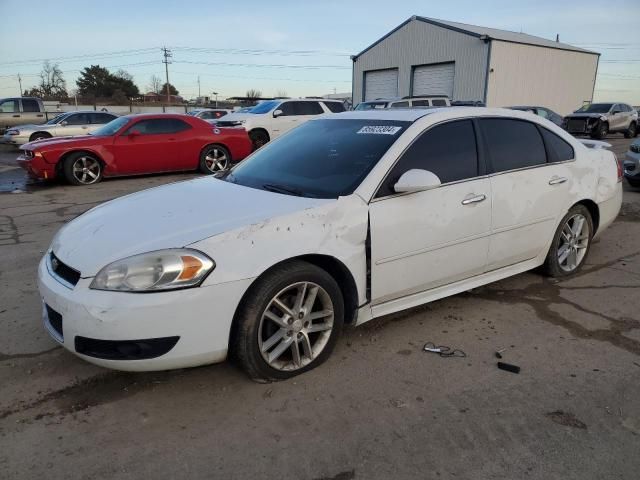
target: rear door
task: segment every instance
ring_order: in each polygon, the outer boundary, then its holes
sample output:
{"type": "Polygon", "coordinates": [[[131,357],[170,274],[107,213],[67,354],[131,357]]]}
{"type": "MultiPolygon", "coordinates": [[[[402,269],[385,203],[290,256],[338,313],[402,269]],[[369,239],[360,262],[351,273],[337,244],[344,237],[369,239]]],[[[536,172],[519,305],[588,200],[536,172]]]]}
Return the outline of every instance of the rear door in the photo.
{"type": "Polygon", "coordinates": [[[20,104],[19,100],[15,99],[9,99],[0,101],[0,131],[6,127],[17,125],[24,123],[21,120],[22,115],[20,109],[20,104]]]}
{"type": "Polygon", "coordinates": [[[370,205],[370,214],[372,269],[372,299],[373,307],[391,300],[424,291],[480,274],[485,271],[490,238],[492,200],[489,180],[484,174],[484,168],[479,159],[473,122],[469,120],[457,120],[430,127],[408,148],[387,176],[370,205]],[[411,169],[430,170],[440,178],[442,185],[432,190],[403,194],[394,193],[393,186],[401,175],[411,169]]]}
{"type": "Polygon", "coordinates": [[[568,164],[573,158],[573,148],[555,134],[529,121],[503,118],[481,118],[479,122],[486,147],[493,199],[492,218],[492,234],[487,269],[493,270],[534,258],[544,250],[554,233],[560,218],[566,212],[572,180],[568,164]]]}
{"type": "Polygon", "coordinates": [[[88,115],[89,119],[88,132],[92,132],[100,128],[105,124],[117,118],[116,116],[111,114],[100,112],[90,113],[88,115]]]}
{"type": "MultiPolygon", "coordinates": [[[[191,126],[181,120],[170,118],[158,119],[142,119],[132,125],[114,140],[114,155],[118,173],[125,174],[150,173],[185,169],[188,162],[185,145],[191,137],[190,132],[191,126]]],[[[195,159],[192,165],[196,165],[195,159]]]]}
{"type": "Polygon", "coordinates": [[[28,123],[41,124],[45,122],[45,114],[41,110],[40,105],[38,101],[34,99],[23,98],[21,101],[22,105],[22,119],[23,123],[28,123]]]}

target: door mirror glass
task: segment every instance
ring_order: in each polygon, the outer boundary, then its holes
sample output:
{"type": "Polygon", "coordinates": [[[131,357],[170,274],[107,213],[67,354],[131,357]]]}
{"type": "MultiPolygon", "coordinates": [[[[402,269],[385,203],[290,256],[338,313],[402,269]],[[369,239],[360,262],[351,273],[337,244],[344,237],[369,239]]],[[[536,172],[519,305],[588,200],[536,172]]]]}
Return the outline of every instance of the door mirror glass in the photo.
{"type": "Polygon", "coordinates": [[[61,122],[60,123],[61,126],[65,126],[69,124],[68,123],[66,120],[64,120],[61,122]]]}
{"type": "Polygon", "coordinates": [[[433,189],[438,187],[441,185],[441,181],[437,175],[430,171],[419,169],[411,169],[402,174],[398,181],[394,186],[394,191],[397,193],[405,193],[423,191],[433,189]]]}
{"type": "Polygon", "coordinates": [[[612,112],[613,115],[621,113],[621,111],[617,109],[614,109],[612,112]]]}
{"type": "Polygon", "coordinates": [[[282,115],[283,115],[283,111],[279,109],[278,109],[273,112],[273,117],[276,118],[282,115]]]}

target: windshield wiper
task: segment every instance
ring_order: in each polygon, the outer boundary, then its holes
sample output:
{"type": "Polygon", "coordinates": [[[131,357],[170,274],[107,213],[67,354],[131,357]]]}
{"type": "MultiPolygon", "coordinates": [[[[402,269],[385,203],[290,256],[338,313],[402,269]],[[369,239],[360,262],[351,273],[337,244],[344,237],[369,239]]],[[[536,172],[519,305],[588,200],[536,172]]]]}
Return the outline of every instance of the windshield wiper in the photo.
{"type": "Polygon", "coordinates": [[[264,184],[262,187],[263,189],[277,193],[281,193],[286,194],[298,196],[304,196],[304,192],[300,190],[293,188],[281,185],[273,184],[264,184]]]}

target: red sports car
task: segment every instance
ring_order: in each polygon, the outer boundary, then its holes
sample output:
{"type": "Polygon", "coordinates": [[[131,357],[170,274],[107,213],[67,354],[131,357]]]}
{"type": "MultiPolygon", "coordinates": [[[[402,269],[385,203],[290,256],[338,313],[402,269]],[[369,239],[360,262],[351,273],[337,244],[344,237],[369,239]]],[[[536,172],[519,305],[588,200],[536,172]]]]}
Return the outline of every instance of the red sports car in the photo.
{"type": "Polygon", "coordinates": [[[176,114],[142,114],[119,117],[89,135],[57,138],[27,143],[21,147],[22,153],[18,158],[18,163],[33,177],[41,179],[63,178],[73,185],[87,185],[99,182],[102,177],[120,176],[173,171],[200,170],[205,173],[214,173],[228,169],[231,163],[244,159],[252,150],[252,144],[245,130],[241,128],[218,128],[196,117],[176,114]]]}

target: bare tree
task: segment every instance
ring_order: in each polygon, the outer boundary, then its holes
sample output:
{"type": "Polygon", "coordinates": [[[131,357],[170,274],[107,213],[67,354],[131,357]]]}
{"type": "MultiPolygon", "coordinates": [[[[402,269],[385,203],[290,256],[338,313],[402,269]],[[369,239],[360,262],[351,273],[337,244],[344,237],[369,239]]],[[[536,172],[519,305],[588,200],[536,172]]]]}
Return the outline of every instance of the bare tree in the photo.
{"type": "Polygon", "coordinates": [[[114,76],[119,78],[125,80],[133,82],[133,76],[128,72],[122,69],[120,69],[115,72],[114,76]]]}
{"type": "Polygon", "coordinates": [[[42,97],[60,97],[67,98],[66,84],[58,63],[52,64],[48,60],[44,62],[42,70],[40,73],[40,83],[38,88],[42,97]]]}
{"type": "Polygon", "coordinates": [[[278,98],[285,98],[287,97],[287,93],[286,90],[282,89],[280,89],[276,91],[275,97],[278,98]]]}
{"type": "Polygon", "coordinates": [[[262,91],[255,89],[248,89],[250,90],[247,90],[245,97],[246,96],[248,100],[255,100],[259,99],[262,95],[262,91]]]}
{"type": "Polygon", "coordinates": [[[148,90],[157,94],[161,94],[162,93],[163,81],[155,74],[150,77],[150,82],[148,86],[148,90]]]}

